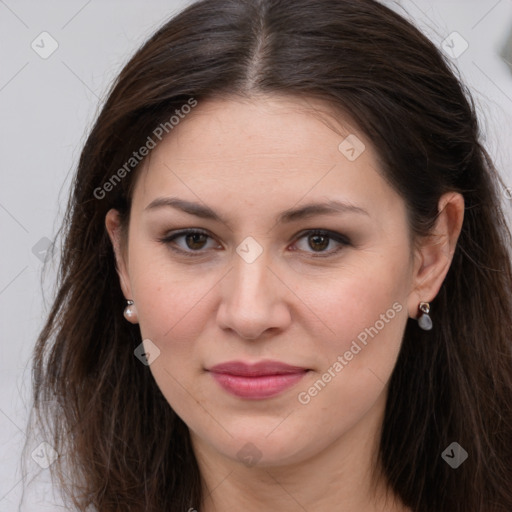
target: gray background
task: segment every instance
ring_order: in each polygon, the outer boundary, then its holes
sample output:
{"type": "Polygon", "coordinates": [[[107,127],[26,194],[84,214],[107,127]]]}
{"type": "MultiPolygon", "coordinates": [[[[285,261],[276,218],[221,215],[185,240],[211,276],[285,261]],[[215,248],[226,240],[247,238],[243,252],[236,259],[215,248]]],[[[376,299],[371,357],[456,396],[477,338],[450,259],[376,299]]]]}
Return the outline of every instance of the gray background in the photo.
{"type": "MultiPolygon", "coordinates": [[[[28,456],[25,477],[20,462],[20,451],[25,439],[27,415],[30,405],[30,362],[31,352],[49,306],[52,294],[57,257],[51,258],[45,282],[41,282],[42,261],[49,243],[54,238],[65,208],[70,180],[87,133],[105,97],[107,87],[136,48],[159,26],[174,13],[190,2],[182,0],[156,1],[32,1],[0,0],[0,227],[1,231],[0,314],[1,329],[0,356],[0,512],[10,512],[18,509],[24,482],[36,477],[22,510],[64,510],[44,504],[50,502],[49,470],[40,467],[28,456]],[[46,30],[59,46],[54,53],[44,60],[31,46],[33,42],[39,52],[48,51],[52,43],[48,36],[39,36],[46,30]]],[[[503,190],[503,201],[509,214],[512,209],[512,75],[501,53],[512,27],[512,0],[404,0],[400,2],[384,2],[410,18],[440,47],[448,36],[448,44],[458,50],[464,42],[451,34],[456,31],[469,45],[466,51],[453,60],[477,102],[487,147],[510,189],[503,190]]],[[[45,439],[34,439],[35,446],[45,439]]]]}

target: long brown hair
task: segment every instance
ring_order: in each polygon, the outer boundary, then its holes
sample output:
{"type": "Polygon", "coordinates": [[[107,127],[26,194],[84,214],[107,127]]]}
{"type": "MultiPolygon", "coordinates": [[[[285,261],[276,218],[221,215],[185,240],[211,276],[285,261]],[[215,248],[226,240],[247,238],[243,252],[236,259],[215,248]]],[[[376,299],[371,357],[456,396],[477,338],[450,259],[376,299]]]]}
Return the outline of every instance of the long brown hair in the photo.
{"type": "Polygon", "coordinates": [[[134,348],[141,343],[140,330],[123,319],[124,298],[119,285],[112,247],[103,223],[108,209],[117,208],[128,224],[132,188],[139,164],[126,167],[135,150],[147,144],[148,136],[186,103],[228,95],[287,94],[325,100],[336,110],[347,113],[376,146],[383,174],[406,201],[411,231],[417,237],[427,234],[435,222],[439,197],[448,190],[462,193],[465,200],[465,218],[451,267],[439,293],[432,303],[433,331],[424,332],[409,318],[399,356],[391,378],[380,449],[380,460],[390,487],[414,512],[511,512],[512,506],[512,306],[511,235],[500,204],[502,183],[480,140],[473,100],[438,49],[408,21],[374,0],[204,0],[191,5],[160,28],[134,55],[116,80],[81,153],[63,230],[62,254],[57,297],[36,346],[33,366],[35,411],[38,422],[52,431],[53,447],[62,455],[52,467],[79,511],[92,506],[103,512],[182,510],[200,506],[202,498],[199,472],[186,426],[167,403],[148,369],[134,357],[134,348]],[[468,452],[468,459],[455,470],[440,455],[454,441],[468,452]],[[124,166],[125,172],[118,181],[111,177],[124,166]]]}

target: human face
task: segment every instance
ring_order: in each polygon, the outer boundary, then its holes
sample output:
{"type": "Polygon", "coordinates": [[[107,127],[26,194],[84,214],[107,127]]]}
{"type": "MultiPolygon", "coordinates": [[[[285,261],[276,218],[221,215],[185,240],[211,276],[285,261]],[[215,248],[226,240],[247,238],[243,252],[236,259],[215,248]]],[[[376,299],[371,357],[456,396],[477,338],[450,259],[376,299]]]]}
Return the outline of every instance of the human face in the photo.
{"type": "Polygon", "coordinates": [[[234,461],[243,459],[244,449],[260,464],[274,465],[297,463],[322,451],[360,425],[377,410],[382,413],[388,381],[396,361],[407,317],[407,303],[411,290],[411,248],[404,201],[379,174],[379,165],[371,142],[344,118],[335,129],[326,122],[328,106],[318,101],[269,96],[249,100],[221,99],[202,102],[154,149],[137,178],[133,194],[127,244],[120,271],[124,294],[135,302],[142,337],[158,347],[160,354],[149,367],[166,400],[194,434],[216,452],[234,461]],[[278,361],[304,370],[293,377],[273,378],[274,387],[264,381],[253,394],[256,378],[223,377],[235,386],[230,392],[218,382],[222,379],[210,370],[218,364],[233,361],[247,362],[278,361]],[[170,198],[190,202],[213,211],[218,218],[190,213],[169,205],[170,198]],[[334,202],[345,204],[329,212],[281,216],[312,204],[334,202]],[[351,133],[366,147],[357,145],[353,154],[342,141],[351,133]],[[183,230],[199,230],[205,235],[183,236],[183,230]],[[277,389],[288,378],[289,387],[277,389]]]}

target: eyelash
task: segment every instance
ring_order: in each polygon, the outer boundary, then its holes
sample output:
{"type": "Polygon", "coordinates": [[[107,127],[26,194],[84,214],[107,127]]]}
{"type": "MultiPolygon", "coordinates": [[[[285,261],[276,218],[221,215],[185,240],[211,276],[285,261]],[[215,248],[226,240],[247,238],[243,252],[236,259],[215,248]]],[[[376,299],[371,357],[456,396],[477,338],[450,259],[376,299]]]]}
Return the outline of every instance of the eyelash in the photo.
{"type": "MultiPolygon", "coordinates": [[[[303,238],[318,235],[323,236],[340,244],[338,248],[334,250],[317,252],[312,252],[310,257],[317,258],[325,258],[330,257],[336,254],[344,248],[351,245],[350,240],[345,236],[339,233],[327,230],[316,229],[302,231],[295,239],[294,243],[303,238]]],[[[173,251],[181,255],[184,255],[188,257],[197,257],[204,256],[204,251],[201,249],[196,251],[192,250],[187,251],[178,248],[172,244],[176,239],[184,236],[196,234],[204,235],[211,239],[214,239],[207,232],[197,229],[188,229],[175,232],[159,239],[158,241],[168,246],[173,251]]]]}

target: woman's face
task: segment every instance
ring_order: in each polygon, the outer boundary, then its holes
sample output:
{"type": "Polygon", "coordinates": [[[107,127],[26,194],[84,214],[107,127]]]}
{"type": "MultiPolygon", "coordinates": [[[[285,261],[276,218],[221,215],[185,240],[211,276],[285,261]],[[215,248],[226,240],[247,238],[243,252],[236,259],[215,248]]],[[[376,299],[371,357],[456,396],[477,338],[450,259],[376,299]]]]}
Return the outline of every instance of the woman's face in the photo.
{"type": "Polygon", "coordinates": [[[167,401],[189,427],[194,442],[229,459],[271,465],[297,463],[324,450],[343,436],[381,420],[388,380],[396,361],[407,318],[417,304],[412,292],[413,265],[404,200],[380,177],[376,155],[369,140],[345,121],[334,130],[314,108],[328,110],[323,103],[292,98],[263,97],[250,100],[212,100],[198,104],[153,151],[138,175],[134,191],[126,250],[121,258],[120,271],[124,294],[135,301],[141,332],[152,361],[149,368],[167,401]],[[295,368],[260,367],[260,377],[250,373],[252,363],[279,362],[295,368]],[[226,366],[223,374],[211,371],[216,364],[242,362],[249,367],[226,366]]]}

